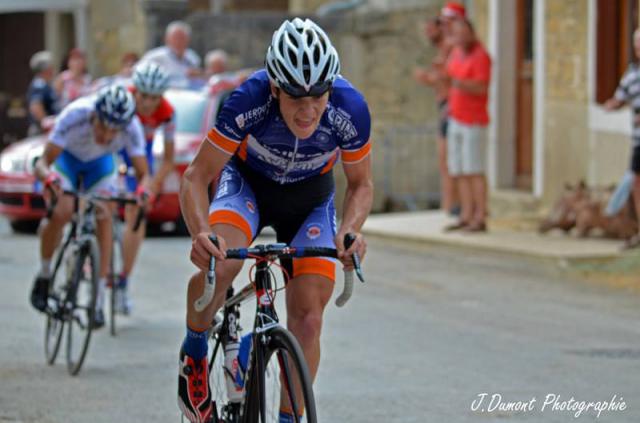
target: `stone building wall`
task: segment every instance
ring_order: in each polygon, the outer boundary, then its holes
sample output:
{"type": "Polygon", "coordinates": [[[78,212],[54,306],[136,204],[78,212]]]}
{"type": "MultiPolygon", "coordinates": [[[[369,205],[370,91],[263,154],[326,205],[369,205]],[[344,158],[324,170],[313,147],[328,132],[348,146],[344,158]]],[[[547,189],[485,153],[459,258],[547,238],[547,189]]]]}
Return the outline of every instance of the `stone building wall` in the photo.
{"type": "Polygon", "coordinates": [[[141,54],[146,50],[146,22],[143,10],[137,0],[112,0],[108,1],[96,0],[90,0],[88,11],[89,15],[90,51],[93,66],[90,72],[95,76],[101,76],[116,73],[120,67],[120,61],[123,54],[131,51],[141,54]]]}
{"type": "Polygon", "coordinates": [[[588,36],[588,9],[583,0],[567,0],[559,2],[547,0],[545,15],[546,54],[545,63],[546,85],[545,114],[545,136],[544,159],[545,163],[544,184],[544,201],[549,202],[557,196],[565,182],[578,180],[586,178],[591,157],[589,146],[588,107],[588,52],[587,48],[588,36]]]}

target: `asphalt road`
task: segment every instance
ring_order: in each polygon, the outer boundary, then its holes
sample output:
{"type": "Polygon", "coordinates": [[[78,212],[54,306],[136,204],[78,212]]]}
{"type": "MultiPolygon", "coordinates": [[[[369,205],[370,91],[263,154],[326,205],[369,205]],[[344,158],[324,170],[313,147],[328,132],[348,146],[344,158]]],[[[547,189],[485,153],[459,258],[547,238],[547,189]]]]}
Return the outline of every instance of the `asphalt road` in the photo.
{"type": "MultiPolygon", "coordinates": [[[[491,255],[471,255],[449,250],[413,247],[370,240],[370,252],[364,265],[368,283],[356,286],[355,296],[345,309],[329,306],[324,327],[322,364],[316,385],[320,422],[569,422],[573,421],[640,422],[640,298],[637,294],[566,279],[534,263],[491,255]],[[599,414],[591,409],[574,416],[591,402],[591,407],[608,408],[599,414]],[[480,402],[482,392],[488,395],[480,402]]],[[[44,319],[29,308],[27,297],[37,264],[37,240],[34,236],[12,235],[4,221],[0,226],[0,422],[180,422],[176,401],[177,351],[184,335],[185,280],[193,269],[187,259],[189,240],[182,238],[151,238],[145,243],[132,287],[135,303],[134,315],[123,321],[120,335],[112,339],[105,330],[94,336],[82,373],[76,377],[68,376],[62,356],[54,366],[45,365],[43,343],[44,319]]],[[[252,305],[246,306],[244,316],[249,317],[252,305]]]]}

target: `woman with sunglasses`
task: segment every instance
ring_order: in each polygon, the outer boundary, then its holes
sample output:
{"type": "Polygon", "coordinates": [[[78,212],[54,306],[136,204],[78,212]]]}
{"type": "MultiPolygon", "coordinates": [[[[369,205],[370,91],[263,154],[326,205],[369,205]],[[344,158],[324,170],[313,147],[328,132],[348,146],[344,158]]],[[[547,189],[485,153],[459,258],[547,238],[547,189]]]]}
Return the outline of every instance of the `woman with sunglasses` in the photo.
{"type": "MultiPolygon", "coordinates": [[[[179,407],[191,421],[206,422],[212,412],[211,395],[208,384],[206,332],[230,285],[242,266],[238,261],[225,261],[225,249],[247,247],[266,225],[276,230],[278,241],[297,247],[329,247],[338,249],[343,266],[352,267],[347,259],[354,251],[365,257],[366,245],[359,231],[370,211],[373,195],[370,152],[370,114],[363,96],[345,79],[339,75],[340,65],[337,51],[324,31],[312,21],[297,18],[283,23],[275,33],[266,55],[265,69],[256,72],[231,94],[184,176],[181,189],[181,209],[192,238],[191,260],[200,269],[189,281],[187,308],[187,333],[180,352],[178,398],[179,407]],[[203,292],[204,274],[211,256],[218,258],[216,291],[211,305],[202,312],[194,310],[193,303],[203,292]],[[340,159],[347,181],[341,225],[336,227],[332,168],[340,159]],[[345,233],[357,233],[357,241],[345,252],[343,241],[345,233]],[[213,201],[209,202],[207,186],[217,178],[216,192],[213,201]],[[221,247],[215,247],[208,238],[211,233],[217,234],[221,247]]],[[[284,265],[291,277],[286,290],[288,326],[301,344],[312,378],[317,374],[320,355],[320,337],[324,309],[334,289],[335,263],[329,259],[303,258],[284,265]]],[[[303,410],[281,409],[280,422],[293,421],[293,413],[303,414],[303,410]]]]}
{"type": "MultiPolygon", "coordinates": [[[[45,201],[50,202],[52,191],[57,196],[57,202],[50,219],[45,221],[40,232],[41,267],[36,277],[31,295],[32,306],[41,311],[45,311],[51,280],[51,259],[59,241],[65,224],[70,221],[73,211],[73,197],[61,195],[66,191],[102,192],[111,195],[115,186],[117,174],[114,153],[125,147],[129,153],[139,181],[144,186],[148,186],[148,173],[145,155],[143,129],[135,113],[135,99],[123,86],[113,85],[100,91],[97,97],[84,97],[68,105],[57,117],[42,156],[35,165],[35,175],[43,184],[45,201]],[[83,186],[78,186],[81,178],[83,186]]],[[[95,321],[97,328],[105,325],[102,307],[110,260],[112,215],[104,204],[105,213],[98,213],[96,233],[100,251],[99,285],[95,321]]]]}

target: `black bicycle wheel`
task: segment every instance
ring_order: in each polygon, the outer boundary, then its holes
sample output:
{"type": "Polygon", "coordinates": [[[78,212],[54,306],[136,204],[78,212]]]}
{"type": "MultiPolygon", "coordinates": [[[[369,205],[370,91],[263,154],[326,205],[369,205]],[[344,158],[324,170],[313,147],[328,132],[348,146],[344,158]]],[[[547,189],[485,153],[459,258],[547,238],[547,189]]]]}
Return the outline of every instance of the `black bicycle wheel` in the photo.
{"type": "Polygon", "coordinates": [[[98,270],[99,262],[98,249],[95,238],[91,237],[82,243],[78,252],[73,279],[71,301],[73,305],[69,315],[67,334],[67,360],[68,370],[71,375],[76,375],[80,370],[87,352],[93,327],[98,283],[98,270]]]}
{"type": "Polygon", "coordinates": [[[74,246],[73,244],[62,252],[57,253],[63,255],[60,264],[55,270],[52,279],[52,283],[50,289],[48,303],[53,306],[47,310],[47,318],[45,334],[45,353],[48,364],[53,365],[57,357],[61,343],[64,327],[66,313],[64,307],[71,276],[75,267],[74,246]]]}
{"type": "MultiPolygon", "coordinates": [[[[243,416],[243,423],[278,423],[280,407],[291,410],[304,410],[304,422],[309,423],[317,423],[315,402],[310,374],[301,347],[293,335],[283,327],[277,326],[267,332],[268,343],[264,348],[254,348],[252,355],[252,365],[246,387],[246,397],[243,416]]],[[[296,415],[296,423],[301,422],[296,415]]]]}

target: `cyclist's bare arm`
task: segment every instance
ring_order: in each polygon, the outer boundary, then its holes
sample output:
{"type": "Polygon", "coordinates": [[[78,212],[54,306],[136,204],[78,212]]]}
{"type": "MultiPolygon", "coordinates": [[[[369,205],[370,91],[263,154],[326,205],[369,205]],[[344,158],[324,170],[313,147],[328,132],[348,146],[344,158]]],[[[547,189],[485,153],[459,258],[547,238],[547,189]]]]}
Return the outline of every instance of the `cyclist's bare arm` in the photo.
{"type": "Polygon", "coordinates": [[[162,164],[153,178],[152,182],[151,187],[154,192],[159,193],[162,189],[163,183],[167,176],[171,173],[174,168],[174,141],[170,142],[164,142],[164,148],[163,159],[162,164]]]}
{"type": "Polygon", "coordinates": [[[215,247],[208,238],[211,231],[208,221],[208,211],[209,207],[208,186],[220,173],[231,156],[215,147],[206,138],[202,143],[195,157],[184,173],[180,191],[180,205],[182,214],[192,238],[191,261],[202,270],[206,270],[209,264],[209,260],[212,254],[218,259],[224,260],[224,255],[221,251],[227,250],[224,241],[219,236],[220,250],[215,247]]]}
{"type": "Polygon", "coordinates": [[[353,267],[351,256],[356,251],[363,260],[366,250],[366,245],[359,232],[370,212],[373,200],[373,184],[371,172],[371,156],[369,155],[362,160],[356,163],[349,163],[343,165],[347,183],[342,221],[335,240],[339,258],[347,270],[353,267]],[[357,234],[357,239],[349,249],[345,252],[343,242],[345,233],[353,233],[357,234]]]}
{"type": "Polygon", "coordinates": [[[144,187],[148,189],[150,188],[150,182],[149,171],[146,156],[131,156],[131,162],[135,172],[138,183],[144,187]]]}
{"type": "Polygon", "coordinates": [[[41,181],[47,178],[50,172],[50,166],[57,158],[63,151],[63,148],[50,142],[47,142],[43,154],[38,160],[35,165],[35,169],[34,169],[36,177],[41,181]]]}

